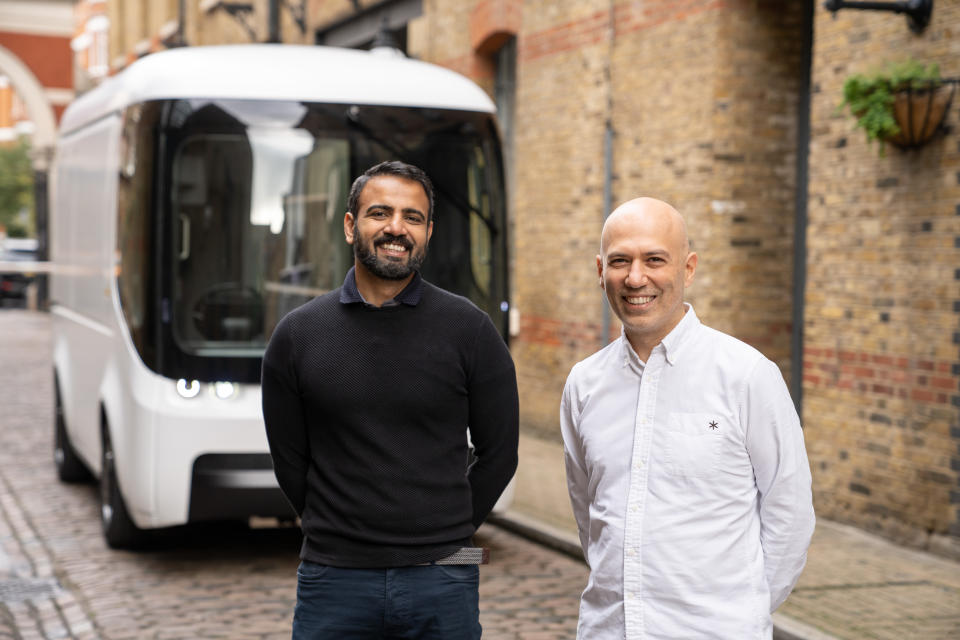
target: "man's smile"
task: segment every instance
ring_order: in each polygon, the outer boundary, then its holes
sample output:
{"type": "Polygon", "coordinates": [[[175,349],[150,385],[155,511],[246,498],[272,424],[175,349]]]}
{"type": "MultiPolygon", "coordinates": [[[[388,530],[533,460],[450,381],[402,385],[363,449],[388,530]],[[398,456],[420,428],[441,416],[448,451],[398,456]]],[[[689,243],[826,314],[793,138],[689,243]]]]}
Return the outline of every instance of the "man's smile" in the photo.
{"type": "Polygon", "coordinates": [[[378,238],[374,243],[374,251],[384,259],[393,262],[406,259],[414,247],[414,243],[408,238],[401,236],[394,236],[391,234],[385,234],[385,237],[378,238]]]}
{"type": "Polygon", "coordinates": [[[396,243],[385,243],[378,245],[378,249],[383,249],[389,254],[395,254],[399,256],[405,254],[410,250],[406,246],[396,243]]]}
{"type": "Polygon", "coordinates": [[[652,301],[657,296],[649,295],[647,296],[626,296],[624,297],[627,302],[634,305],[640,305],[648,303],[652,301]]]}

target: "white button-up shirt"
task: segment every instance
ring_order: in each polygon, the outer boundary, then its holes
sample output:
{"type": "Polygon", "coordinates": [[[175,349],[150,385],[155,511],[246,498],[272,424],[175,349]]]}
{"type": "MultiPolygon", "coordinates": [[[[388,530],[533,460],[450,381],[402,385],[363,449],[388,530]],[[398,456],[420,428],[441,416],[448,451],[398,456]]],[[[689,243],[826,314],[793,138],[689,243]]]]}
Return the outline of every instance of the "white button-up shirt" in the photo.
{"type": "Polygon", "coordinates": [[[757,350],[736,339],[702,325],[689,304],[682,320],[642,363],[624,336],[573,367],[564,390],[560,411],[568,484],[582,546],[592,573],[581,599],[578,639],[771,639],[771,613],[785,600],[801,573],[814,527],[810,472],[799,420],[779,369],[757,350]]]}

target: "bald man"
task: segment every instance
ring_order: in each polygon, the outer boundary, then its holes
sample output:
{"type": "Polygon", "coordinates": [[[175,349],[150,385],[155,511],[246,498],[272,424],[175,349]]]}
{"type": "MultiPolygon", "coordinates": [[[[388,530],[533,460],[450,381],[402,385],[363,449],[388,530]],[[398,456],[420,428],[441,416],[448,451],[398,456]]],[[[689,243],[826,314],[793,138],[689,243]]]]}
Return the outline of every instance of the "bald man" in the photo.
{"type": "Polygon", "coordinates": [[[581,600],[578,639],[771,639],[771,613],[786,599],[801,573],[814,527],[810,473],[799,420],[778,367],[757,350],[736,339],[703,325],[683,296],[697,269],[698,255],[690,250],[685,221],[671,205],[651,198],[637,198],[617,207],[604,224],[597,264],[599,284],[623,327],[620,338],[573,367],[564,389],[560,413],[569,491],[590,576],[581,600]]]}

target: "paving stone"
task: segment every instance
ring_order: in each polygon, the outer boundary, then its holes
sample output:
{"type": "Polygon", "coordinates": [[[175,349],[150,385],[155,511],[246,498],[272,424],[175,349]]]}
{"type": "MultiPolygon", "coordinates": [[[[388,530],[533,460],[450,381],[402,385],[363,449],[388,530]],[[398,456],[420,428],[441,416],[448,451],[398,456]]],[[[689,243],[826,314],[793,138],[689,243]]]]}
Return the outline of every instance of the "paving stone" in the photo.
{"type": "MultiPolygon", "coordinates": [[[[69,638],[73,640],[192,640],[214,638],[237,640],[289,639],[294,604],[300,535],[295,529],[250,529],[214,526],[193,528],[158,548],[136,553],[109,549],[103,542],[98,515],[97,491],[93,485],[66,485],[57,481],[52,461],[52,419],[48,315],[19,311],[0,312],[0,454],[0,579],[29,579],[46,591],[29,601],[7,601],[0,592],[0,640],[69,638]]],[[[481,568],[481,621],[486,639],[571,638],[575,635],[578,599],[586,580],[587,568],[578,561],[486,524],[477,535],[477,543],[491,548],[492,563],[481,568]]]]}
{"type": "MultiPolygon", "coordinates": [[[[56,636],[76,640],[137,640],[171,638],[289,639],[295,592],[295,576],[300,539],[297,530],[225,527],[195,528],[159,548],[137,553],[111,550],[102,542],[95,485],[66,485],[57,481],[52,462],[52,419],[48,315],[8,309],[0,312],[0,584],[15,579],[44,593],[5,598],[0,587],[0,640],[48,640],[56,636]]],[[[905,549],[851,527],[820,520],[799,586],[777,613],[801,624],[805,632],[788,637],[825,639],[956,640],[960,637],[960,563],[905,549]]],[[[483,525],[476,542],[491,549],[492,563],[481,568],[481,620],[487,640],[569,639],[574,637],[580,598],[588,573],[583,563],[490,525],[483,525]]]]}

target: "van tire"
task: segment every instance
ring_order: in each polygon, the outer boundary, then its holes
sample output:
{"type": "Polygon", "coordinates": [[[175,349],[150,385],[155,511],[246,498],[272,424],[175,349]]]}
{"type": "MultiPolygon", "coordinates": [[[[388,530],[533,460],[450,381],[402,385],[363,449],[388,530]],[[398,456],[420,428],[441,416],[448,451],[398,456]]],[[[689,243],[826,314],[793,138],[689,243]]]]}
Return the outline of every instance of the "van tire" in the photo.
{"type": "Polygon", "coordinates": [[[66,428],[61,396],[56,374],[54,374],[54,445],[53,456],[58,478],[61,482],[70,483],[75,483],[87,481],[91,478],[90,472],[76,453],[70,441],[66,428]]]}
{"type": "Polygon", "coordinates": [[[117,549],[134,549],[143,546],[146,541],[146,532],[135,525],[130,516],[122,496],[117,479],[114,453],[107,426],[104,424],[102,433],[100,488],[101,523],[104,536],[109,547],[117,549]]]}

